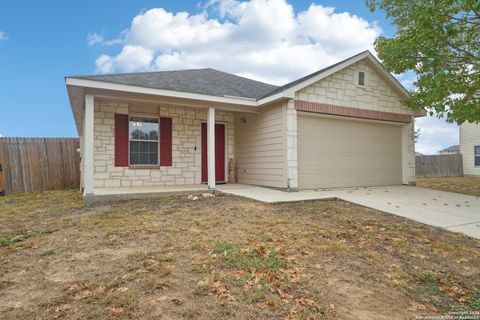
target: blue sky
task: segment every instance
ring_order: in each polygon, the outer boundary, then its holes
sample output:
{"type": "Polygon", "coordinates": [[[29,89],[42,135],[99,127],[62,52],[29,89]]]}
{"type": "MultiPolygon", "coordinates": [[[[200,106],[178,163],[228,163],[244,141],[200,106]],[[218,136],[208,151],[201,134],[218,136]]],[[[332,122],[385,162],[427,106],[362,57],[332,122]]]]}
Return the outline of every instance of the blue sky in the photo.
{"type": "MultiPolygon", "coordinates": [[[[367,49],[367,45],[377,34],[392,35],[394,30],[381,12],[371,13],[362,1],[315,1],[320,11],[309,10],[313,1],[299,1],[271,0],[276,3],[272,8],[283,14],[287,5],[292,8],[294,22],[306,21],[311,25],[325,17],[339,20],[336,30],[353,28],[348,32],[336,34],[333,29],[330,37],[312,35],[311,41],[331,50],[313,51],[303,59],[315,60],[315,53],[321,58],[314,63],[286,70],[287,74],[275,74],[268,68],[259,68],[263,61],[253,61],[249,64],[233,57],[231,64],[224,64],[204,57],[191,52],[205,52],[202,46],[195,47],[193,42],[176,46],[172,39],[160,39],[152,44],[148,41],[149,34],[166,13],[170,14],[180,23],[190,23],[192,28],[203,27],[210,28],[215,20],[222,26],[212,27],[215,32],[223,32],[231,23],[236,24],[246,13],[237,14],[239,6],[236,0],[215,0],[207,7],[207,1],[136,0],[132,1],[105,0],[99,1],[37,1],[7,0],[0,2],[0,134],[7,136],[73,137],[77,135],[65,90],[64,77],[68,75],[138,70],[167,69],[195,66],[213,67],[267,81],[280,83],[313,71],[307,68],[320,67],[356,52],[367,49]],[[190,16],[206,12],[207,20],[197,24],[190,18],[181,20],[176,14],[185,10],[190,16]],[[346,49],[341,46],[352,32],[357,32],[358,26],[359,22],[364,32],[349,37],[361,39],[346,49]],[[142,49],[141,53],[137,50],[130,55],[123,54],[129,46],[142,49]],[[161,12],[146,18],[153,8],[164,8],[161,12]],[[143,18],[137,28],[131,25],[136,16],[143,18]],[[335,7],[335,14],[323,12],[325,7],[335,7]],[[334,15],[345,11],[348,16],[334,15]],[[315,13],[324,15],[315,20],[315,13]],[[137,59],[145,53],[145,60],[137,59]],[[167,50],[170,54],[158,54],[167,50]],[[226,15],[221,9],[227,7],[226,15]]],[[[289,25],[281,19],[274,26],[264,25],[267,34],[274,34],[279,29],[290,33],[289,25]]],[[[443,145],[455,141],[451,128],[444,131],[443,145]]],[[[288,52],[302,51],[298,43],[292,43],[288,52]]],[[[433,120],[426,124],[427,131],[435,127],[437,121],[433,120]]],[[[259,37],[254,29],[247,37],[259,37]]],[[[311,35],[306,27],[299,31],[311,35]]],[[[282,57],[272,57],[281,62],[282,57]]],[[[409,81],[408,77],[404,77],[405,83],[409,81]]],[[[260,2],[267,0],[254,0],[260,2]]]]}

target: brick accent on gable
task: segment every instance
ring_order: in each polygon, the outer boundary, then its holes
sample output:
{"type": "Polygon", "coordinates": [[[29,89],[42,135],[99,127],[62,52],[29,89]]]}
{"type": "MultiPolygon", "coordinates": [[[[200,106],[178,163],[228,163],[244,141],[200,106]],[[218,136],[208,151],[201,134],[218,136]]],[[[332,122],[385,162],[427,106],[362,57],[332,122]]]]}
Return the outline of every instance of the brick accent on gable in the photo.
{"type": "Polygon", "coordinates": [[[410,123],[412,119],[412,115],[378,111],[340,106],[330,104],[310,102],[306,101],[299,100],[295,100],[295,108],[297,111],[301,111],[317,113],[324,114],[350,117],[367,119],[388,121],[406,123],[410,123]]]}

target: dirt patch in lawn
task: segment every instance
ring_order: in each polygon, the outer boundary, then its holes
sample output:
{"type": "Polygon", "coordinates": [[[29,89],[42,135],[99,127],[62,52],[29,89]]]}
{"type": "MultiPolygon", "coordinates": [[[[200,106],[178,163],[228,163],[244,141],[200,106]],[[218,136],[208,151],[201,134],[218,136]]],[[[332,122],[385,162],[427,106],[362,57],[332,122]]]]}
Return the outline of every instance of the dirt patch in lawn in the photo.
{"type": "Polygon", "coordinates": [[[231,196],[220,196],[193,201],[180,197],[124,202],[83,207],[78,193],[66,191],[0,198],[0,319],[19,318],[23,319],[56,318],[83,319],[190,319],[406,319],[421,314],[444,314],[457,310],[478,310],[480,306],[480,241],[457,234],[444,231],[341,201],[320,201],[289,204],[269,205],[231,196]]]}
{"type": "Polygon", "coordinates": [[[445,191],[477,196],[480,197],[480,177],[440,177],[438,178],[417,178],[416,182],[417,186],[422,187],[445,191]]]}

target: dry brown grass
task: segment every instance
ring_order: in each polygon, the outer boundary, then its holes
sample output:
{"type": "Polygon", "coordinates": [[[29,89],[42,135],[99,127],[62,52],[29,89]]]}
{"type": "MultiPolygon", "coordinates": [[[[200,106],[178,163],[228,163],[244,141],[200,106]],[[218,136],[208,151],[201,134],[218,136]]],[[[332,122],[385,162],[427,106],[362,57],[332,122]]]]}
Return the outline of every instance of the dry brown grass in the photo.
{"type": "Polygon", "coordinates": [[[416,182],[417,186],[422,187],[445,191],[477,196],[480,197],[480,177],[440,177],[438,178],[417,178],[416,182]]]}
{"type": "Polygon", "coordinates": [[[453,310],[478,310],[480,306],[480,242],[462,235],[447,232],[341,201],[323,201],[276,205],[269,205],[230,196],[221,196],[193,201],[180,196],[154,200],[132,201],[84,207],[78,194],[72,191],[13,196],[0,198],[0,296],[0,319],[47,319],[58,318],[81,319],[272,319],[410,319],[416,314],[443,314],[453,310]]]}

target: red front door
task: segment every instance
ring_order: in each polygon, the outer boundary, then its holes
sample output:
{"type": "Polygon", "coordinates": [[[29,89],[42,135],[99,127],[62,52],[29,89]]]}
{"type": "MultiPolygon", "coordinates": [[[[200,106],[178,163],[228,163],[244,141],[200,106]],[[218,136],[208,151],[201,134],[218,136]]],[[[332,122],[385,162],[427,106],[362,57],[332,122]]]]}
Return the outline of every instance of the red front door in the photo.
{"type": "MultiPolygon", "coordinates": [[[[225,181],[225,124],[215,124],[215,171],[216,181],[221,182],[225,181]]],[[[208,182],[208,167],[207,136],[207,123],[202,123],[202,182],[208,182]]]]}

